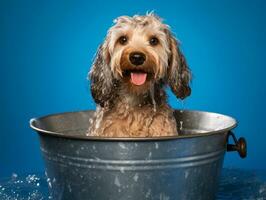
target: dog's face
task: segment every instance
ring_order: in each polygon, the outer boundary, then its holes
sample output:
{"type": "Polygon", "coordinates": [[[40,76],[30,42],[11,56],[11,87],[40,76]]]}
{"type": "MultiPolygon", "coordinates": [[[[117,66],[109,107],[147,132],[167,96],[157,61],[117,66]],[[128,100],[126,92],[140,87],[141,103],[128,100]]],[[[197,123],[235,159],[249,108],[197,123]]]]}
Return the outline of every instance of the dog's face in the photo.
{"type": "Polygon", "coordinates": [[[155,81],[164,78],[166,75],[170,53],[170,47],[166,32],[167,26],[161,23],[159,19],[154,16],[138,16],[133,18],[127,17],[120,17],[116,20],[116,24],[109,30],[106,46],[110,57],[110,66],[115,78],[123,80],[131,92],[145,93],[155,81]]]}
{"type": "Polygon", "coordinates": [[[190,78],[190,73],[183,56],[179,50],[178,45],[171,33],[168,26],[162,23],[161,19],[152,14],[149,14],[144,16],[135,16],[131,17],[125,16],[120,17],[115,20],[115,25],[110,28],[106,37],[106,39],[99,49],[94,65],[91,71],[92,89],[93,96],[97,103],[100,94],[96,90],[101,89],[101,93],[104,89],[106,93],[100,95],[107,95],[111,92],[109,87],[114,87],[114,83],[118,82],[125,85],[126,89],[131,93],[142,94],[146,93],[154,83],[162,80],[170,85],[171,89],[175,93],[177,97],[184,98],[190,94],[189,82],[190,78]],[[102,83],[100,87],[96,82],[101,80],[101,81],[105,82],[105,87],[102,83]]]}

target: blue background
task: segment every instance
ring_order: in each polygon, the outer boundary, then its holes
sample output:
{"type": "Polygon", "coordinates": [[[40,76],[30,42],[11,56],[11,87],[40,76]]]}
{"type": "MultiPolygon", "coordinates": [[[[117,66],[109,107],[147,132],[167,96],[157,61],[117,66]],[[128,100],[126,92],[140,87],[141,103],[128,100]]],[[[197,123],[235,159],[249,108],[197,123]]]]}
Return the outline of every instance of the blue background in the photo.
{"type": "MultiPolygon", "coordinates": [[[[227,153],[224,166],[257,169],[266,169],[266,153],[265,142],[266,138],[265,123],[266,82],[265,78],[266,38],[266,1],[233,1],[229,0],[221,1],[172,1],[168,0],[160,1],[117,0],[107,1],[38,1],[34,0],[17,1],[9,0],[0,3],[0,98],[0,177],[9,175],[13,172],[19,173],[40,172],[44,170],[39,148],[38,136],[29,127],[29,119],[31,118],[59,112],[81,110],[95,108],[89,90],[88,83],[86,79],[94,53],[104,37],[114,18],[121,15],[143,14],[152,10],[165,19],[182,44],[182,49],[193,72],[192,95],[185,102],[185,108],[223,113],[235,117],[239,122],[239,126],[235,130],[236,136],[245,136],[249,144],[247,159],[241,160],[236,153],[227,153]]],[[[171,95],[170,104],[179,109],[182,104],[171,95]]]]}

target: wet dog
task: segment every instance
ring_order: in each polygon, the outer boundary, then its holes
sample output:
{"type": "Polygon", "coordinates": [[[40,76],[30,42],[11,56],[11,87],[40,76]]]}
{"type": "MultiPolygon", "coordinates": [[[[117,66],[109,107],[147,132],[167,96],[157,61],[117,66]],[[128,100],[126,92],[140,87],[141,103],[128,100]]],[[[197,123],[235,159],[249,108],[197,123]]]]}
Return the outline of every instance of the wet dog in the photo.
{"type": "Polygon", "coordinates": [[[141,137],[170,136],[177,135],[176,121],[171,108],[167,103],[167,98],[165,88],[168,85],[177,98],[183,99],[191,94],[190,84],[191,74],[184,57],[179,48],[179,44],[172,34],[168,25],[164,24],[159,17],[152,13],[142,16],[121,16],[114,21],[115,24],[110,28],[104,41],[99,47],[92,67],[89,73],[89,77],[91,85],[91,93],[97,105],[95,116],[90,126],[88,134],[92,136],[115,137],[141,137]]]}

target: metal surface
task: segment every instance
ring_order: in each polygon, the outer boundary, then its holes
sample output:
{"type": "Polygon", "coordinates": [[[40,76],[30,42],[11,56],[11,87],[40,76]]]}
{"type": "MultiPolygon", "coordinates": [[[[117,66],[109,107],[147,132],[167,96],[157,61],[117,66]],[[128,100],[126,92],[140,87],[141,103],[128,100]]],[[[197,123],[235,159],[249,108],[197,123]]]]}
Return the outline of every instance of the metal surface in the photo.
{"type": "Polygon", "coordinates": [[[242,137],[237,140],[237,139],[233,132],[229,131],[228,135],[227,142],[228,143],[230,136],[232,137],[235,144],[227,144],[227,151],[237,151],[239,155],[241,158],[245,158],[247,155],[247,144],[245,138],[242,137]]]}
{"type": "Polygon", "coordinates": [[[195,111],[176,111],[175,115],[178,123],[178,129],[181,135],[176,137],[144,138],[98,138],[85,136],[89,120],[94,111],[64,113],[31,120],[31,127],[40,134],[41,150],[45,161],[49,187],[53,199],[76,200],[139,200],[150,199],[154,200],[191,199],[203,200],[214,199],[226,149],[228,131],[236,126],[236,122],[233,118],[219,114],[195,111]]]}

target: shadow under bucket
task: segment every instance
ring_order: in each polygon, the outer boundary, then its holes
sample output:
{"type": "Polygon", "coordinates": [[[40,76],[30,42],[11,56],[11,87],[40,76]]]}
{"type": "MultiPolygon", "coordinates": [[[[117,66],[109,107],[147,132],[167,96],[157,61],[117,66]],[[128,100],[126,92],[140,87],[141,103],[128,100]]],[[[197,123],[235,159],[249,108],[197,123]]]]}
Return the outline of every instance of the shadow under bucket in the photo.
{"type": "Polygon", "coordinates": [[[203,200],[214,199],[217,189],[225,152],[237,150],[242,158],[246,156],[246,144],[244,138],[237,140],[231,131],[236,125],[236,120],[228,116],[214,113],[194,111],[181,111],[175,110],[175,116],[178,124],[179,136],[169,137],[143,138],[103,138],[86,136],[85,133],[88,128],[89,120],[93,115],[94,111],[73,112],[51,115],[31,120],[30,126],[39,133],[42,153],[46,166],[47,178],[51,196],[56,200],[136,200],[150,199],[155,200],[191,200],[203,200]],[[236,144],[227,144],[230,134],[236,144]]]}

